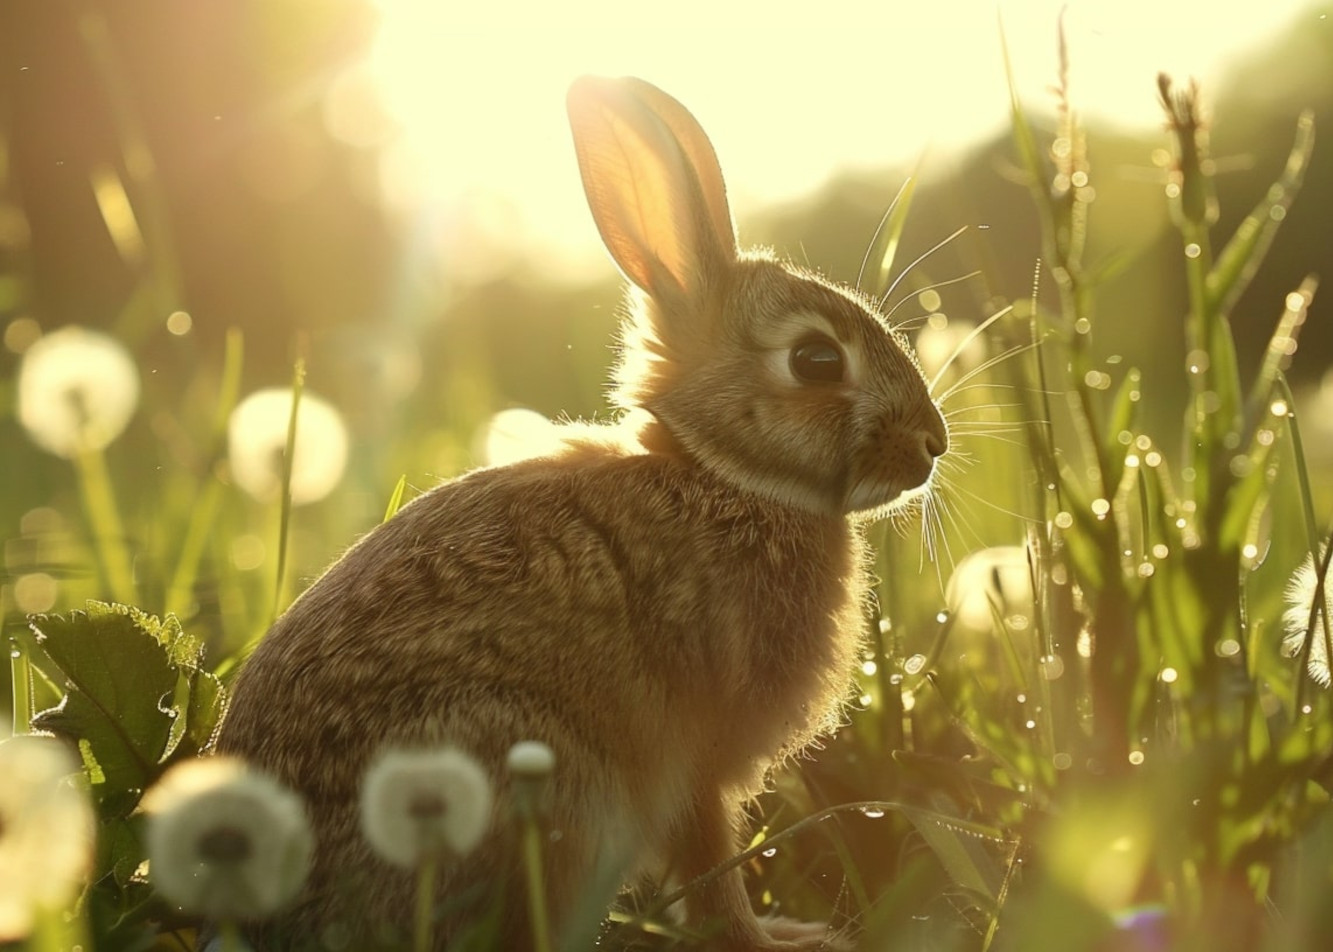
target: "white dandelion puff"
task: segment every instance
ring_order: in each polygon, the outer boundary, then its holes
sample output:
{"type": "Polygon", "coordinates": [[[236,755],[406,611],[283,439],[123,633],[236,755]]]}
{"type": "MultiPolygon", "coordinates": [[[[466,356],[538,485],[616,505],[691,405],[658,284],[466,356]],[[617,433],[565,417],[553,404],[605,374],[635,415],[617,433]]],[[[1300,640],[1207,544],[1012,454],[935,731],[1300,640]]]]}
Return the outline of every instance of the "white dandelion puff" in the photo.
{"type": "Polygon", "coordinates": [[[270,915],[295,898],[309,871],[314,841],[302,802],[296,794],[266,776],[252,772],[239,761],[218,757],[186,762],[171,769],[145,796],[142,804],[148,814],[147,839],[150,878],[161,895],[185,909],[216,920],[255,919],[270,915]]]}
{"type": "Polygon", "coordinates": [[[33,441],[45,450],[65,458],[74,458],[85,452],[104,449],[124,431],[137,407],[141,383],[135,363],[127,349],[108,334],[70,325],[41,337],[25,351],[18,377],[18,419],[33,441]]]}
{"type": "MultiPolygon", "coordinates": [[[[289,388],[270,388],[253,393],[235,407],[230,417],[228,431],[229,460],[232,477],[240,487],[260,502],[273,502],[281,492],[282,466],[291,414],[293,391],[289,388]]],[[[344,472],[348,453],[348,434],[340,414],[330,403],[304,390],[298,406],[290,485],[293,506],[314,502],[326,497],[336,487],[344,472]]]]}
{"type": "MultiPolygon", "coordinates": [[[[1288,607],[1283,616],[1284,630],[1283,651],[1290,657],[1300,657],[1314,612],[1318,583],[1318,568],[1312,555],[1307,557],[1290,578],[1285,591],[1288,607]]],[[[1333,613],[1333,572],[1324,578],[1323,609],[1315,620],[1307,667],[1308,677],[1327,689],[1331,682],[1328,650],[1329,620],[1333,613]]],[[[1321,563],[1326,554],[1326,544],[1320,551],[1321,563]]]]}
{"type": "Polygon", "coordinates": [[[996,546],[970,553],[959,562],[946,586],[946,601],[959,626],[968,630],[985,632],[995,630],[997,616],[1013,627],[1022,627],[1032,620],[1035,608],[1027,550],[1020,546],[996,546]]]}
{"type": "Polygon", "coordinates": [[[431,750],[390,750],[383,753],[367,771],[361,795],[362,830],[373,849],[383,858],[400,866],[412,868],[442,852],[463,855],[475,848],[486,833],[491,821],[492,794],[490,781],[482,767],[472,757],[451,748],[431,750]]]}
{"type": "Polygon", "coordinates": [[[91,866],[95,824],[93,810],[81,778],[79,764],[70,751],[54,738],[36,735],[20,735],[0,741],[0,845],[0,943],[21,939],[28,934],[40,912],[60,910],[76,895],[91,866]]]}

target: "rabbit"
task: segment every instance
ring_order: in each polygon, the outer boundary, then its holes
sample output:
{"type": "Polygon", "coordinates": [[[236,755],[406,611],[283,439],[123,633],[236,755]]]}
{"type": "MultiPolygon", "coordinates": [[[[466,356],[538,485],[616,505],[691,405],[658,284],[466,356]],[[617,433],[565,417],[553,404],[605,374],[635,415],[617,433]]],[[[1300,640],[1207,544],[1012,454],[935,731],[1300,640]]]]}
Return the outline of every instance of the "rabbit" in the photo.
{"type": "MultiPolygon", "coordinates": [[[[495,949],[529,949],[526,894],[504,791],[505,753],[517,741],[539,739],[557,755],[547,794],[546,884],[553,931],[568,939],[591,904],[602,915],[618,891],[646,880],[681,886],[739,851],[747,809],[772,767],[838,727],[844,716],[870,598],[869,557],[862,526],[925,491],[949,441],[947,426],[907,342],[865,296],[760,250],[739,251],[719,163],[704,130],[682,104],[641,79],[584,77],[573,82],[566,100],[582,182],[601,240],[632,288],[611,385],[619,416],[610,423],[569,424],[557,453],[465,474],[416,498],[354,545],[277,620],[240,671],[215,747],[274,775],[307,797],[318,846],[311,879],[279,929],[302,937],[374,935],[374,922],[409,929],[414,879],[373,856],[358,830],[357,796],[367,765],[381,748],[450,745],[479,758],[500,789],[490,831],[480,848],[439,873],[439,949],[466,927],[467,897],[503,895],[495,949]]],[[[826,924],[755,915],[737,868],[686,894],[680,919],[725,952],[776,952],[848,947],[826,924]]]]}

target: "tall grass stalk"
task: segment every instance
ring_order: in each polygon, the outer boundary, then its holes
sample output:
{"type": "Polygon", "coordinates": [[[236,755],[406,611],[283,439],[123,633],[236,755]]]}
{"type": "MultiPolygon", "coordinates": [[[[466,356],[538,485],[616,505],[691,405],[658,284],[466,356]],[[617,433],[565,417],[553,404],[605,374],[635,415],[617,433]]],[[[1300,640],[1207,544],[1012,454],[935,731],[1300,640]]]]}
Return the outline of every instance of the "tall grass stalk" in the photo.
{"type": "Polygon", "coordinates": [[[87,449],[77,455],[75,459],[81,496],[97,554],[97,563],[108,591],[114,600],[127,605],[137,604],[137,594],[126,536],[103,452],[99,449],[87,449]]]}

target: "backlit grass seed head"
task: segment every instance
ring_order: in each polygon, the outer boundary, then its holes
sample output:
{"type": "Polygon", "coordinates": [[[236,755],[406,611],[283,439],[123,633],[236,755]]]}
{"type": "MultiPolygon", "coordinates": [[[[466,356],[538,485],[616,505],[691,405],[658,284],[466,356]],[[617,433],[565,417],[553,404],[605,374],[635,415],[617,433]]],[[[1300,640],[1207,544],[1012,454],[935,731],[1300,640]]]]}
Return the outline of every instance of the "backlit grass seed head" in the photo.
{"type": "MultiPolygon", "coordinates": [[[[1307,556],[1289,580],[1286,590],[1288,607],[1283,616],[1285,635],[1282,649],[1290,657],[1300,657],[1309,627],[1317,593],[1318,568],[1312,556],[1307,556]]],[[[1307,667],[1309,677],[1327,689],[1330,685],[1330,669],[1327,648],[1329,632],[1329,619],[1333,614],[1333,579],[1332,571],[1324,579],[1324,609],[1315,622],[1307,667]]],[[[1326,546],[1320,552],[1321,561],[1326,553],[1326,546]]]]}
{"type": "Polygon", "coordinates": [[[41,337],[25,351],[18,375],[18,419],[33,441],[43,449],[62,457],[73,458],[81,453],[104,449],[124,431],[137,407],[140,389],[139,375],[132,356],[118,341],[103,333],[71,325],[41,337]]]}
{"type": "Polygon", "coordinates": [[[373,849],[383,858],[402,867],[413,868],[429,857],[442,854],[464,855],[476,847],[486,833],[491,821],[492,795],[490,780],[480,765],[470,755],[448,748],[432,750],[392,750],[384,752],[367,771],[361,794],[362,830],[373,849]]]}
{"type": "Polygon", "coordinates": [[[306,877],[312,858],[313,840],[301,798],[268,777],[254,773],[238,761],[220,757],[187,762],[170,770],[142,801],[148,814],[147,841],[150,880],[163,897],[187,910],[214,919],[256,919],[271,915],[295,897],[306,877]]]}
{"type": "MultiPolygon", "coordinates": [[[[293,391],[289,388],[270,388],[251,394],[232,411],[228,429],[229,460],[232,478],[246,492],[262,503],[278,500],[282,482],[282,467],[291,413],[293,391]]],[[[291,476],[291,499],[295,506],[324,499],[337,485],[345,469],[348,451],[347,430],[338,411],[324,400],[304,390],[298,406],[291,476]]]]}
{"type": "Polygon", "coordinates": [[[8,725],[0,723],[0,730],[7,739],[0,741],[0,942],[21,939],[30,932],[39,910],[60,910],[74,898],[90,868],[94,841],[94,814],[86,792],[80,781],[78,761],[62,743],[48,736],[24,735],[8,738],[8,725]]]}

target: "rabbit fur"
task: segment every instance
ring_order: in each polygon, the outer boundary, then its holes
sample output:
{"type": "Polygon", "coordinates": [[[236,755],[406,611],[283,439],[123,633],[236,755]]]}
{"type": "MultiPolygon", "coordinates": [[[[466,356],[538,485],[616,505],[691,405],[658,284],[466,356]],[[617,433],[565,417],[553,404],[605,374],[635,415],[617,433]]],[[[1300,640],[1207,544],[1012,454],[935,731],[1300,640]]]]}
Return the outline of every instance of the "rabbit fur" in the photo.
{"type": "MultiPolygon", "coordinates": [[[[560,453],[464,475],[417,498],[349,549],[274,625],[242,669],[215,746],[284,781],[306,797],[317,840],[315,868],[299,902],[275,928],[307,943],[332,935],[371,943],[380,924],[408,933],[415,879],[374,857],[358,829],[358,793],[367,765],[381,748],[450,744],[481,760],[498,786],[491,831],[478,850],[441,871],[439,949],[502,894],[495,949],[529,948],[527,906],[502,767],[511,744],[535,738],[554,749],[557,765],[547,792],[546,884],[555,933],[565,938],[622,887],[647,878],[680,885],[724,862],[740,848],[745,809],[773,764],[838,726],[856,662],[869,589],[867,550],[860,527],[920,490],[948,443],[947,430],[908,345],[863,296],[761,252],[738,250],[720,169],[707,136],[683,106],[643,80],[584,77],[572,86],[567,100],[584,188],[604,244],[634,288],[615,370],[614,399],[624,412],[613,425],[570,425],[560,453]]],[[[727,952],[769,952],[846,947],[823,926],[754,915],[738,869],[687,895],[681,918],[727,952]]]]}

